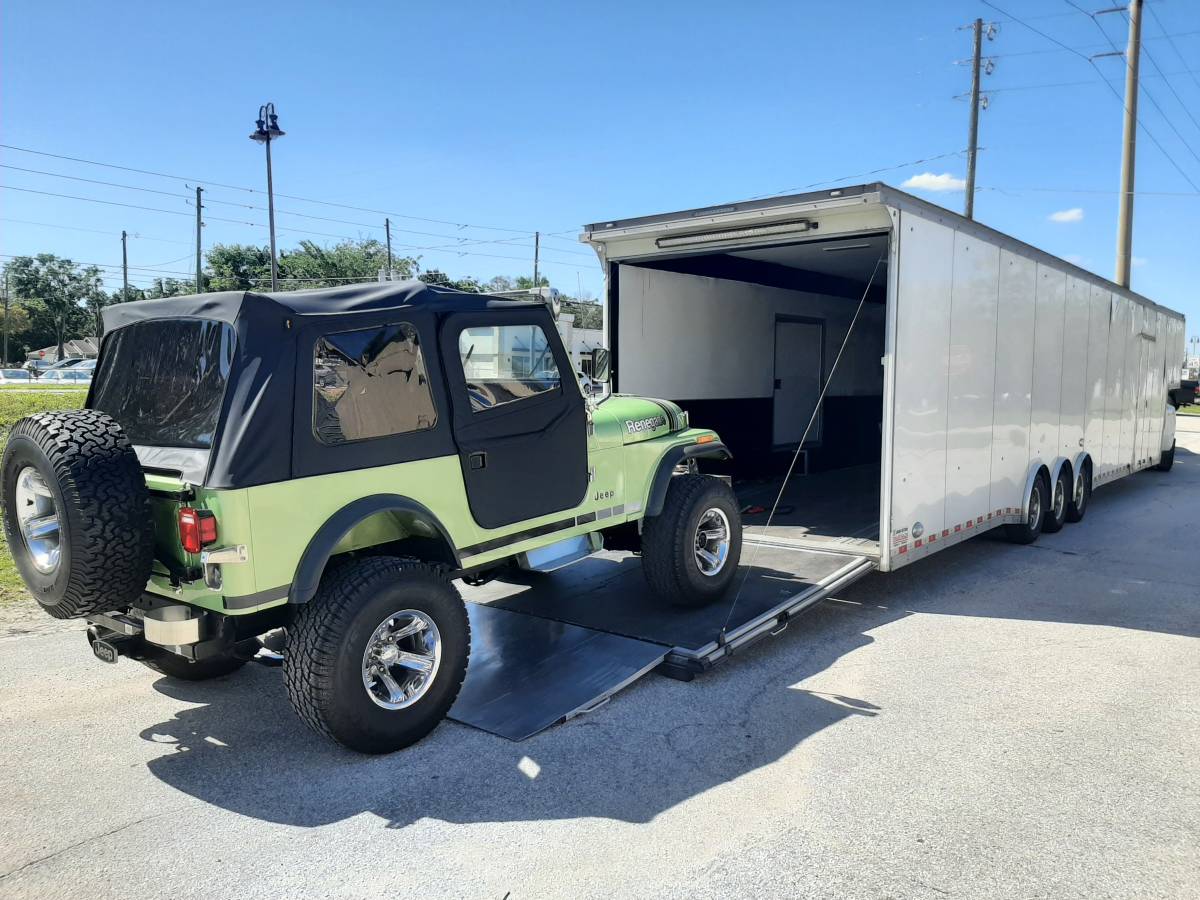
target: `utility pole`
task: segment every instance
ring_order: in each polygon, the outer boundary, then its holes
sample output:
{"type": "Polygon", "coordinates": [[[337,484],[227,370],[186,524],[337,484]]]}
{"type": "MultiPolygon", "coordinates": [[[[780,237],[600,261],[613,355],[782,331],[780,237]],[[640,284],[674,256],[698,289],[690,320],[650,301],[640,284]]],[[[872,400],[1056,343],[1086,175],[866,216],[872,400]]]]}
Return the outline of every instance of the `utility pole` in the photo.
{"type": "Polygon", "coordinates": [[[129,296],[127,250],[127,234],[124,229],[121,234],[122,248],[123,291],[122,296],[122,302],[128,302],[129,296]]]}
{"type": "Polygon", "coordinates": [[[964,215],[969,219],[973,218],[974,203],[980,93],[980,79],[983,21],[980,17],[974,21],[973,32],[974,32],[972,74],[972,87],[970,101],[970,115],[965,205],[964,215]]]}
{"type": "Polygon", "coordinates": [[[388,281],[393,281],[393,261],[391,244],[390,225],[390,218],[385,218],[385,227],[387,250],[387,265],[388,281]]]}
{"type": "Polygon", "coordinates": [[[533,282],[533,286],[536,290],[540,286],[539,279],[539,265],[540,243],[540,232],[535,232],[535,246],[534,259],[533,282]]]}
{"type": "Polygon", "coordinates": [[[1126,72],[1123,143],[1116,263],[1114,280],[1123,287],[1128,288],[1130,283],[1135,166],[1139,64],[1142,0],[1132,0],[1128,6],[1129,24],[1129,34],[1126,55],[1126,72]]]}
{"type": "Polygon", "coordinates": [[[202,293],[202,238],[201,234],[202,224],[202,197],[203,187],[196,186],[196,193],[196,294],[202,293]]]}
{"type": "Polygon", "coordinates": [[[6,270],[5,276],[3,300],[4,320],[3,343],[3,365],[8,366],[9,317],[9,274],[6,270]]]}

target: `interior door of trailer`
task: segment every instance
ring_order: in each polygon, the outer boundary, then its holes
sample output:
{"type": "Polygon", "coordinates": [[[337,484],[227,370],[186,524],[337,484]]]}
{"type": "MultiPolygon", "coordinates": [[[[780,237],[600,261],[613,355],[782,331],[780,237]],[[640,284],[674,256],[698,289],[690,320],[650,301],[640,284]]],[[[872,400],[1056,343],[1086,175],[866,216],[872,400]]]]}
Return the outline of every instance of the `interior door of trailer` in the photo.
{"type": "Polygon", "coordinates": [[[775,322],[773,407],[773,444],[777,447],[795,446],[804,438],[807,444],[821,441],[821,416],[819,412],[806,439],[804,433],[820,394],[823,369],[824,323],[819,320],[779,316],[775,322]]]}

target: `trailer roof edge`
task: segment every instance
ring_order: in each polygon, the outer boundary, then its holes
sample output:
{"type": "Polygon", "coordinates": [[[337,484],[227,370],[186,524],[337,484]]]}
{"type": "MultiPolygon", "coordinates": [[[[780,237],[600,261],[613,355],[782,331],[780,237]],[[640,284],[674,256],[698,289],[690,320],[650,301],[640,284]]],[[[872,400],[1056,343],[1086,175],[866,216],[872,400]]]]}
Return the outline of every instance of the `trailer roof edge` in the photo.
{"type": "Polygon", "coordinates": [[[631,228],[676,222],[682,220],[849,199],[859,197],[865,203],[876,202],[903,210],[907,209],[948,222],[956,228],[990,240],[1003,248],[1017,250],[1037,260],[1062,266],[1081,279],[1114,292],[1141,305],[1155,309],[1170,317],[1185,321],[1184,315],[1134,291],[1028,243],[982,223],[882,182],[870,183],[738,202],[631,218],[592,223],[584,226],[584,239],[604,243],[607,234],[631,228]]]}

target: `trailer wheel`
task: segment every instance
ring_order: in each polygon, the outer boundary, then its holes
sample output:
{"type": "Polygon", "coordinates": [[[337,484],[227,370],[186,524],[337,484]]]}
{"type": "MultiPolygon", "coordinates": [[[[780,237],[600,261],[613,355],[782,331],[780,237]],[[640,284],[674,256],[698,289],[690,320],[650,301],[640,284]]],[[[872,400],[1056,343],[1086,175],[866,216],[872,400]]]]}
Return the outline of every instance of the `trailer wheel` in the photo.
{"type": "Polygon", "coordinates": [[[466,673],[471,631],[464,603],[444,573],[434,565],[393,557],[372,557],[344,564],[325,577],[313,599],[299,608],[289,631],[284,659],[284,680],[293,708],[310,727],[349,748],[364,753],[388,753],[414,744],[437,726],[455,701],[466,673]]]}
{"type": "Polygon", "coordinates": [[[1155,470],[1165,472],[1170,471],[1173,466],[1176,444],[1173,439],[1171,447],[1168,451],[1164,451],[1161,456],[1159,463],[1154,466],[1155,470]]]}
{"type": "Polygon", "coordinates": [[[1092,471],[1090,463],[1085,463],[1082,468],[1066,512],[1066,521],[1074,523],[1082,520],[1089,505],[1093,487],[1092,482],[1092,471]]]}
{"type": "Polygon", "coordinates": [[[1005,525],[1005,536],[1010,542],[1020,544],[1028,544],[1034,542],[1042,530],[1043,522],[1048,504],[1048,498],[1049,492],[1045,476],[1039,474],[1034,481],[1028,501],[1028,511],[1025,522],[1018,524],[1005,525]]]}
{"type": "Polygon", "coordinates": [[[644,520],[642,536],[643,571],[650,586],[658,595],[674,605],[685,607],[698,607],[713,601],[722,595],[736,576],[742,541],[742,526],[738,504],[731,488],[719,479],[706,475],[688,474],[675,476],[671,480],[661,514],[644,520]]]}
{"type": "Polygon", "coordinates": [[[1065,524],[1068,509],[1072,495],[1072,488],[1067,476],[1067,471],[1064,466],[1055,480],[1051,494],[1049,503],[1044,516],[1042,529],[1044,533],[1055,533],[1061,530],[1065,524]]]}

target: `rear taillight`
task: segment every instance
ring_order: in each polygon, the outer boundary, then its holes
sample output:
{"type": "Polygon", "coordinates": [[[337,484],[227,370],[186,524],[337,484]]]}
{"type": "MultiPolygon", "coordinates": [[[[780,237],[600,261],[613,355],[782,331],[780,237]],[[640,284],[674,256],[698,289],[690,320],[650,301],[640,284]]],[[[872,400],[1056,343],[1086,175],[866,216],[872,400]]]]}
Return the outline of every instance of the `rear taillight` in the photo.
{"type": "Polygon", "coordinates": [[[183,548],[187,553],[196,554],[201,552],[202,548],[216,542],[218,537],[216,516],[208,510],[185,507],[179,510],[178,519],[180,540],[183,548]]]}

